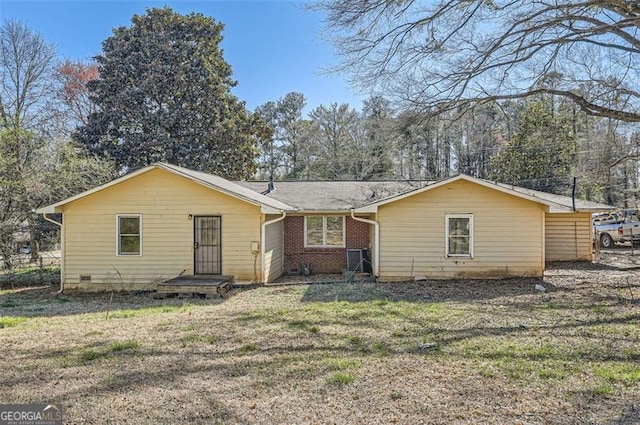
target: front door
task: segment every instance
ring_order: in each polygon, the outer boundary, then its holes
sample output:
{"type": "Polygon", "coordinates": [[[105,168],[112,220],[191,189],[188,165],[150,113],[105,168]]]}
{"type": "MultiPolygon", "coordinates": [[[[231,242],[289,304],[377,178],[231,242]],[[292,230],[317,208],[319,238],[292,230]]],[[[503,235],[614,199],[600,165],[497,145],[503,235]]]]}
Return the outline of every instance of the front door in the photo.
{"type": "Polygon", "coordinates": [[[221,274],[221,216],[195,216],[194,221],[194,274],[221,274]]]}

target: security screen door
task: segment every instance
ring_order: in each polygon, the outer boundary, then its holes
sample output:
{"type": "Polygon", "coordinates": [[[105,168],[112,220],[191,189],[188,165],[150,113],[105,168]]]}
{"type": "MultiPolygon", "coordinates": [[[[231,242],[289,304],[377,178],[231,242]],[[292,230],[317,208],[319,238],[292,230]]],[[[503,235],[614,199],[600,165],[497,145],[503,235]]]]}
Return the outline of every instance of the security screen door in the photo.
{"type": "Polygon", "coordinates": [[[194,219],[194,274],[221,274],[221,216],[196,216],[194,219]]]}

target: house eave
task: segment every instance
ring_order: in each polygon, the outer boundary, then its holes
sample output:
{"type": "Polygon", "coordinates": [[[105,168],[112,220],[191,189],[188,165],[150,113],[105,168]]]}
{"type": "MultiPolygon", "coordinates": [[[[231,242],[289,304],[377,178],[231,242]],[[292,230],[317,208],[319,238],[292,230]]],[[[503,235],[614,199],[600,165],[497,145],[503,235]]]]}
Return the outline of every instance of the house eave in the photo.
{"type": "Polygon", "coordinates": [[[277,209],[277,208],[261,206],[261,213],[264,214],[281,214],[284,212],[296,211],[297,210],[287,209],[277,209]]]}
{"type": "Polygon", "coordinates": [[[554,207],[549,207],[549,213],[563,213],[567,214],[576,213],[589,213],[606,212],[611,211],[617,209],[614,207],[610,207],[606,208],[604,207],[582,208],[578,208],[574,209],[570,207],[554,207]]]}
{"type": "Polygon", "coordinates": [[[59,213],[60,211],[53,205],[49,205],[44,207],[36,209],[35,212],[38,214],[50,214],[59,213]]]}
{"type": "MultiPolygon", "coordinates": [[[[320,210],[310,209],[298,209],[288,214],[291,216],[312,215],[351,215],[352,208],[348,209],[342,209],[336,210],[324,209],[320,210]]],[[[357,209],[355,213],[358,213],[357,209]]]]}
{"type": "Polygon", "coordinates": [[[359,208],[355,208],[353,209],[354,213],[358,214],[359,213],[364,214],[368,214],[377,213],[378,209],[378,205],[372,204],[374,205],[367,205],[359,208]]]}

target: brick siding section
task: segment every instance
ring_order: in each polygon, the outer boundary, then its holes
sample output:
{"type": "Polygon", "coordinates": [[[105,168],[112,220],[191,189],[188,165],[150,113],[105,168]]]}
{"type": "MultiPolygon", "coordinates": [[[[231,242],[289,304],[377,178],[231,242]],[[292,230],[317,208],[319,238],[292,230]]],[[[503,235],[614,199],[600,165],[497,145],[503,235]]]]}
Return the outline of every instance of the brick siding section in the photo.
{"type": "Polygon", "coordinates": [[[345,219],[346,231],[346,248],[304,248],[304,216],[287,216],[284,221],[284,260],[285,274],[300,270],[300,264],[305,263],[311,264],[313,273],[340,273],[347,268],[347,257],[346,253],[348,249],[365,249],[370,247],[370,233],[369,224],[353,220],[350,216],[345,219]]]}

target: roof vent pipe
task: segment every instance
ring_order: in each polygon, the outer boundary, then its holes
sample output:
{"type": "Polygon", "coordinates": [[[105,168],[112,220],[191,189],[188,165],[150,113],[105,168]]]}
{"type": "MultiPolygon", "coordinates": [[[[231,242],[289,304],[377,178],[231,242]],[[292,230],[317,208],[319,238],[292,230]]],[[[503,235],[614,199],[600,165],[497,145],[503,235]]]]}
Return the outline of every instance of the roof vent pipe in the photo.
{"type": "Polygon", "coordinates": [[[272,192],[275,191],[275,186],[273,180],[273,178],[271,177],[266,190],[260,193],[263,195],[267,195],[267,194],[272,192]]]}
{"type": "Polygon", "coordinates": [[[572,192],[572,206],[573,212],[576,212],[576,185],[577,179],[574,175],[573,179],[572,192]]]}

